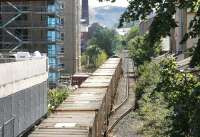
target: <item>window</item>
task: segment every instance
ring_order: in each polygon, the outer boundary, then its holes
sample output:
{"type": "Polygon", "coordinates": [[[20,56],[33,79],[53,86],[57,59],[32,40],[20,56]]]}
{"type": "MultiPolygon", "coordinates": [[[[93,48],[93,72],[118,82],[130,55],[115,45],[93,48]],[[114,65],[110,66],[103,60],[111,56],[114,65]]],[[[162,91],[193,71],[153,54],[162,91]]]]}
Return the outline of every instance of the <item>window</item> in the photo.
{"type": "Polygon", "coordinates": [[[49,81],[56,82],[59,76],[57,73],[49,73],[49,81]]]}
{"type": "Polygon", "coordinates": [[[61,33],[61,40],[64,40],[64,33],[61,33]]]}
{"type": "Polygon", "coordinates": [[[64,19],[62,17],[60,20],[60,24],[63,25],[64,25],[64,19]]]}
{"type": "Polygon", "coordinates": [[[53,27],[55,27],[56,23],[56,19],[52,17],[48,17],[48,26],[53,27]]]}
{"type": "Polygon", "coordinates": [[[56,40],[56,32],[54,31],[48,31],[48,40],[51,41],[55,42],[56,40]]]}
{"type": "Polygon", "coordinates": [[[56,9],[54,4],[52,5],[48,5],[48,12],[56,12],[56,9]]]}
{"type": "Polygon", "coordinates": [[[53,58],[49,57],[48,62],[48,63],[50,67],[55,67],[57,63],[56,62],[56,58],[53,58]]]}
{"type": "Polygon", "coordinates": [[[57,52],[56,45],[48,45],[48,56],[51,57],[56,56],[57,52]]]}

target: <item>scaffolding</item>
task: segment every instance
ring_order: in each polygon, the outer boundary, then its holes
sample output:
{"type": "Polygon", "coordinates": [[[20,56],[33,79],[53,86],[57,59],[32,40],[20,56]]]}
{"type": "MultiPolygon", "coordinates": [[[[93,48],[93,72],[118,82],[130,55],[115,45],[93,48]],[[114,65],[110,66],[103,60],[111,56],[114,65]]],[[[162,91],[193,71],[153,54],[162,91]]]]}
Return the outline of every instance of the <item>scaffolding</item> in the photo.
{"type": "Polygon", "coordinates": [[[43,53],[48,53],[49,63],[50,68],[49,79],[50,85],[56,86],[62,70],[64,66],[62,60],[64,53],[64,46],[63,48],[64,43],[64,39],[63,24],[64,26],[63,11],[64,9],[62,0],[38,0],[36,1],[17,1],[8,2],[10,1],[0,2],[0,52],[2,53],[4,52],[11,53],[19,51],[24,51],[33,52],[37,50],[43,53]]]}

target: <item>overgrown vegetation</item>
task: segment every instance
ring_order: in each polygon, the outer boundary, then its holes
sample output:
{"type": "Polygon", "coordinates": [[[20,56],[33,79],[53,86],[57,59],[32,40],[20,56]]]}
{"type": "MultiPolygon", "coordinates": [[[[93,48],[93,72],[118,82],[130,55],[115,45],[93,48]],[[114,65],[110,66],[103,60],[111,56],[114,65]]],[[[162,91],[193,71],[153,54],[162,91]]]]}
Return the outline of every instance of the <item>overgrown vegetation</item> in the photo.
{"type": "Polygon", "coordinates": [[[49,90],[48,95],[48,110],[49,112],[53,112],[58,106],[59,105],[68,97],[70,90],[67,88],[57,88],[55,89],[49,90]]]}
{"type": "Polygon", "coordinates": [[[138,27],[132,27],[127,36],[126,37],[126,41],[128,46],[129,52],[130,50],[129,55],[133,60],[135,65],[137,66],[141,65],[145,62],[150,61],[152,57],[154,57],[160,54],[161,50],[160,40],[159,42],[156,42],[156,46],[149,46],[146,42],[145,44],[145,39],[147,39],[148,35],[143,35],[145,36],[139,35],[139,31],[138,27]]]}
{"type": "Polygon", "coordinates": [[[159,92],[155,92],[155,90],[161,78],[159,71],[159,64],[151,63],[144,63],[144,65],[139,66],[138,70],[139,74],[139,78],[138,78],[136,90],[137,102],[137,108],[136,112],[134,116],[139,122],[140,120],[141,126],[138,131],[138,133],[143,135],[145,137],[163,137],[168,130],[169,132],[171,120],[167,119],[167,118],[170,114],[172,109],[168,108],[168,104],[165,100],[163,94],[159,92]]]}
{"type": "Polygon", "coordinates": [[[95,45],[100,49],[104,51],[108,56],[112,56],[113,54],[113,48],[115,47],[115,43],[117,39],[116,38],[117,33],[113,30],[106,28],[101,27],[97,29],[91,38],[88,42],[88,47],[95,45]]]}
{"type": "MultiPolygon", "coordinates": [[[[193,57],[191,61],[191,65],[190,63],[191,67],[200,66],[200,46],[199,47],[198,45],[195,49],[193,57]]],[[[200,44],[200,39],[198,43],[199,43],[199,46],[200,44]]]]}
{"type": "MultiPolygon", "coordinates": [[[[199,52],[200,46],[200,1],[198,0],[148,0],[150,1],[144,0],[129,0],[129,5],[127,9],[120,19],[120,25],[118,26],[122,26],[128,22],[132,22],[140,20],[146,20],[150,16],[154,15],[154,19],[150,27],[149,34],[147,39],[145,39],[145,43],[149,45],[150,46],[155,46],[156,42],[160,41],[163,37],[170,36],[171,36],[170,30],[174,29],[180,25],[175,19],[174,16],[179,9],[184,10],[187,12],[194,13],[194,17],[192,17],[192,21],[189,24],[189,29],[188,33],[185,34],[185,38],[183,39],[182,43],[184,43],[189,39],[195,39],[195,38],[199,39],[195,49],[195,52],[193,54],[193,58],[191,63],[192,67],[200,64],[199,52]]],[[[113,2],[116,0],[107,0],[113,2]]],[[[98,1],[102,1],[104,0],[100,0],[98,1]]]]}
{"type": "MultiPolygon", "coordinates": [[[[175,60],[171,58],[166,59],[157,64],[151,62],[151,57],[155,57],[158,53],[160,40],[165,37],[171,35],[171,30],[179,26],[175,20],[174,16],[179,9],[194,13],[195,15],[189,25],[189,30],[185,37],[181,42],[182,45],[189,39],[199,39],[194,51],[191,62],[191,66],[195,67],[200,65],[200,0],[150,0],[151,1],[143,0],[130,0],[129,5],[125,13],[121,17],[120,22],[120,26],[123,26],[123,23],[132,22],[139,20],[145,20],[153,14],[154,18],[149,31],[148,35],[144,37],[132,35],[132,38],[127,38],[127,42],[130,50],[130,54],[138,68],[139,77],[137,83],[137,87],[136,91],[137,95],[137,109],[134,115],[140,122],[141,127],[137,132],[146,137],[200,137],[200,85],[199,78],[192,73],[179,71],[175,60]]],[[[109,0],[114,2],[116,0],[109,0]]]]}
{"type": "Polygon", "coordinates": [[[198,107],[200,104],[200,83],[198,78],[194,75],[192,73],[179,71],[175,59],[167,58],[159,63],[151,62],[151,58],[159,55],[160,50],[160,46],[156,46],[150,47],[144,42],[147,36],[137,36],[136,31],[134,35],[127,35],[130,37],[127,38],[128,42],[129,50],[130,57],[133,59],[134,63],[137,67],[138,77],[136,84],[136,104],[137,108],[133,116],[139,123],[135,124],[140,125],[138,129],[138,133],[145,137],[199,137],[200,133],[200,107],[198,107]]]}
{"type": "Polygon", "coordinates": [[[172,128],[169,133],[170,136],[175,136],[192,137],[196,137],[200,135],[200,115],[199,117],[200,108],[198,107],[200,102],[200,83],[197,77],[190,73],[178,71],[177,66],[175,62],[175,60],[169,59],[161,62],[160,69],[161,79],[157,86],[156,90],[161,93],[163,93],[165,100],[169,103],[169,107],[173,107],[173,115],[170,115],[170,119],[172,120],[172,128]]]}
{"type": "Polygon", "coordinates": [[[143,64],[146,61],[150,61],[152,56],[153,57],[154,57],[160,53],[161,49],[159,45],[158,45],[154,47],[148,47],[150,46],[145,43],[144,44],[145,36],[137,36],[129,40],[128,45],[130,53],[130,56],[133,60],[135,64],[136,65],[138,66],[143,64]]]}
{"type": "Polygon", "coordinates": [[[160,64],[150,63],[145,63],[138,68],[139,76],[137,84],[136,92],[138,101],[138,108],[134,116],[136,118],[142,123],[139,131],[137,132],[146,137],[199,137],[200,133],[200,108],[198,107],[200,104],[200,83],[198,78],[192,74],[187,72],[180,72],[177,67],[176,63],[174,59],[164,59],[160,64]]]}
{"type": "Polygon", "coordinates": [[[92,46],[88,48],[87,49],[85,53],[82,53],[81,62],[81,64],[84,65],[82,66],[88,70],[86,71],[91,71],[91,72],[95,70],[97,68],[107,60],[108,56],[105,52],[101,50],[97,47],[96,46],[92,46]]]}
{"type": "Polygon", "coordinates": [[[118,35],[114,30],[106,28],[99,26],[96,27],[96,28],[90,37],[91,37],[88,42],[86,50],[82,54],[82,65],[88,69],[92,70],[96,68],[102,64],[107,58],[115,54],[116,52],[116,50],[120,50],[122,48],[124,39],[123,38],[123,37],[118,35]]]}

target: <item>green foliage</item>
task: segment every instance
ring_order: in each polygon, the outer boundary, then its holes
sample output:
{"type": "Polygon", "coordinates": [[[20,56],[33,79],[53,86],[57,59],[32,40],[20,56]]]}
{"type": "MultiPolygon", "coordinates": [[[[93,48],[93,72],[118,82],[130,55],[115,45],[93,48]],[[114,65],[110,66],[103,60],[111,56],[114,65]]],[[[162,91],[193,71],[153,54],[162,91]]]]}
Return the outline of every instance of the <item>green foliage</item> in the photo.
{"type": "Polygon", "coordinates": [[[98,56],[96,60],[96,63],[95,63],[97,67],[101,65],[106,61],[108,57],[106,53],[103,51],[98,55],[98,56]]]}
{"type": "Polygon", "coordinates": [[[91,69],[96,68],[105,62],[108,57],[108,56],[105,51],[101,50],[97,45],[92,45],[90,46],[86,49],[85,56],[83,56],[86,60],[84,60],[85,65],[89,68],[87,69],[91,69]],[[89,64],[87,64],[87,59],[88,57],[89,59],[89,64]]]}
{"type": "Polygon", "coordinates": [[[112,50],[114,54],[118,54],[117,53],[122,51],[123,49],[127,48],[127,46],[126,41],[124,36],[120,35],[116,34],[118,35],[115,35],[115,38],[113,42],[112,50]]]}
{"type": "Polygon", "coordinates": [[[163,94],[155,91],[157,85],[160,80],[159,65],[154,63],[144,63],[146,64],[140,66],[138,70],[139,72],[139,77],[137,81],[136,96],[137,96],[138,104],[138,108],[136,111],[135,118],[136,118],[142,123],[138,133],[142,134],[145,137],[163,137],[167,134],[164,134],[170,130],[170,126],[171,120],[167,118],[171,115],[172,111],[169,107],[168,109],[168,104],[165,100],[163,94]]]}
{"type": "Polygon", "coordinates": [[[136,36],[136,37],[132,39],[128,42],[129,49],[130,53],[129,51],[130,56],[133,60],[136,65],[138,66],[142,64],[146,61],[150,61],[151,59],[151,57],[157,56],[161,50],[160,46],[159,45],[158,43],[157,46],[153,47],[152,45],[152,47],[145,43],[144,44],[145,38],[144,36],[136,36]]]}
{"type": "Polygon", "coordinates": [[[96,46],[100,48],[100,49],[105,51],[108,56],[111,56],[113,53],[112,49],[114,45],[114,43],[116,32],[113,30],[112,30],[105,28],[100,28],[102,29],[98,29],[90,40],[89,39],[88,45],[98,45],[96,46]]]}
{"type": "MultiPolygon", "coordinates": [[[[167,137],[166,133],[168,133],[171,129],[171,125],[172,121],[169,118],[169,117],[172,113],[172,109],[170,108],[168,108],[168,104],[164,99],[163,95],[159,93],[154,93],[153,97],[151,94],[147,93],[146,92],[139,102],[139,107],[141,108],[137,110],[136,114],[138,119],[142,122],[142,127],[139,129],[138,133],[142,134],[145,137],[167,137]]],[[[151,92],[153,92],[153,90],[148,90],[151,92]]]]}
{"type": "Polygon", "coordinates": [[[200,84],[195,76],[190,73],[184,72],[184,73],[177,70],[177,66],[174,59],[169,59],[161,62],[161,68],[160,72],[161,76],[161,79],[157,86],[157,91],[158,91],[164,94],[165,100],[169,103],[169,107],[173,107],[174,114],[169,117],[173,120],[172,126],[172,130],[169,133],[170,136],[178,137],[196,137],[200,135],[200,124],[198,124],[200,117],[198,113],[200,112],[200,108],[198,107],[200,102],[200,84]]]}
{"type": "Polygon", "coordinates": [[[190,63],[190,64],[192,67],[199,66],[200,66],[200,41],[199,39],[197,47],[195,49],[194,54],[190,63]]]}
{"type": "Polygon", "coordinates": [[[147,50],[144,44],[144,37],[140,36],[139,36],[135,37],[136,38],[130,40],[128,44],[129,50],[129,54],[132,59],[133,59],[134,63],[138,66],[142,64],[146,61],[149,61],[150,59],[150,57],[146,55],[147,50]]]}
{"type": "MultiPolygon", "coordinates": [[[[184,42],[189,38],[197,38],[199,39],[196,50],[195,50],[191,65],[195,66],[200,64],[200,59],[198,58],[199,54],[200,40],[200,4],[199,0],[149,0],[151,1],[143,0],[129,0],[129,5],[127,9],[120,19],[120,25],[118,26],[123,26],[124,23],[131,22],[138,20],[144,20],[150,15],[151,15],[153,12],[155,16],[153,21],[150,27],[149,36],[146,40],[147,40],[147,44],[153,45],[162,38],[168,36],[170,36],[170,31],[171,29],[175,29],[178,25],[173,16],[174,16],[178,8],[179,9],[183,9],[189,12],[191,12],[195,13],[195,15],[189,25],[189,31],[185,36],[185,37],[182,42],[184,42]]],[[[116,0],[112,0],[113,2],[116,0]]]]}
{"type": "Polygon", "coordinates": [[[87,66],[87,59],[88,55],[87,57],[86,53],[83,53],[81,56],[81,65],[85,66],[86,64],[87,66]]]}
{"type": "Polygon", "coordinates": [[[58,89],[53,89],[48,92],[48,110],[49,112],[53,112],[56,108],[60,104],[68,97],[70,90],[66,88],[56,88],[58,89]]]}
{"type": "Polygon", "coordinates": [[[93,45],[89,46],[86,50],[85,53],[82,54],[82,65],[86,67],[87,69],[91,69],[92,70],[98,67],[105,62],[108,57],[108,56],[105,51],[101,50],[97,45],[93,45]]]}
{"type": "Polygon", "coordinates": [[[137,83],[136,93],[138,98],[138,108],[135,117],[143,123],[140,131],[139,132],[146,137],[199,137],[200,133],[200,97],[200,84],[199,79],[192,74],[187,72],[180,72],[177,68],[177,66],[174,59],[165,59],[159,64],[150,63],[146,63],[138,68],[139,76],[137,83]]]}
{"type": "Polygon", "coordinates": [[[175,20],[173,19],[173,15],[175,14],[177,6],[178,7],[180,6],[174,2],[177,0],[172,1],[168,0],[164,1],[156,0],[151,1],[141,0],[140,1],[136,0],[131,0],[126,12],[123,14],[120,20],[120,26],[122,26],[124,22],[129,22],[139,20],[145,20],[148,15],[150,15],[155,12],[155,17],[152,24],[150,28],[148,42],[151,45],[153,45],[163,37],[165,37],[170,34],[170,32],[171,28],[175,28],[177,26],[175,20]]]}
{"type": "Polygon", "coordinates": [[[101,52],[101,49],[96,45],[92,45],[88,47],[87,48],[85,54],[86,52],[86,54],[89,58],[89,64],[94,64],[95,66],[96,59],[101,52]]]}
{"type": "Polygon", "coordinates": [[[130,31],[128,33],[126,37],[126,41],[128,42],[132,39],[139,35],[139,28],[137,27],[132,27],[130,31]]]}
{"type": "Polygon", "coordinates": [[[139,77],[137,81],[136,93],[137,99],[140,99],[141,98],[143,94],[147,92],[146,89],[150,89],[148,88],[154,89],[160,78],[160,74],[158,73],[159,67],[159,65],[158,64],[145,62],[144,64],[139,66],[138,69],[138,73],[139,77]]]}
{"type": "MultiPolygon", "coordinates": [[[[170,30],[175,28],[178,26],[173,16],[174,16],[178,8],[179,9],[185,9],[186,11],[195,13],[195,15],[189,25],[189,31],[185,36],[185,37],[182,41],[182,43],[186,41],[187,39],[192,38],[197,38],[199,39],[191,62],[191,66],[198,66],[200,63],[199,53],[200,49],[200,1],[198,0],[164,0],[166,1],[158,0],[153,0],[149,1],[143,0],[129,0],[129,5],[127,9],[120,19],[120,25],[118,26],[123,26],[124,23],[131,22],[138,20],[144,20],[150,15],[151,15],[153,12],[155,16],[153,21],[150,27],[149,35],[147,39],[146,43],[150,45],[155,45],[157,41],[161,40],[161,38],[168,36],[170,36],[170,30]]],[[[109,0],[113,2],[116,0],[109,0]]]]}
{"type": "Polygon", "coordinates": [[[114,52],[117,52],[118,48],[121,48],[122,46],[122,42],[124,39],[124,38],[120,36],[113,30],[106,28],[100,27],[102,26],[97,26],[92,32],[90,39],[88,42],[88,46],[82,56],[84,58],[82,63],[84,66],[85,64],[87,69],[91,69],[92,70],[96,68],[102,64],[108,57],[114,54],[114,52]],[[88,58],[89,60],[89,65],[88,62],[88,58]]]}

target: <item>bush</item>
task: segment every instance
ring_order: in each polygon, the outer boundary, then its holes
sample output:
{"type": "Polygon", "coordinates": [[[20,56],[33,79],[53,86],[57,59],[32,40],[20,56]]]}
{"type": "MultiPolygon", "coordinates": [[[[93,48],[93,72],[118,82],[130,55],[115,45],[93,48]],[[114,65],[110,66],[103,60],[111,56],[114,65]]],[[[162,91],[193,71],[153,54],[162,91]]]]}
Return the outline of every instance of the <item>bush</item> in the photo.
{"type": "Polygon", "coordinates": [[[138,73],[139,77],[137,81],[136,93],[137,99],[141,99],[140,98],[143,94],[147,92],[146,89],[151,88],[151,89],[156,87],[157,83],[159,82],[160,76],[158,69],[159,71],[159,65],[155,63],[150,62],[152,63],[145,62],[144,65],[140,65],[138,68],[138,73]]]}
{"type": "Polygon", "coordinates": [[[48,92],[48,111],[51,112],[55,110],[58,105],[59,105],[68,97],[70,90],[66,88],[56,88],[58,89],[53,89],[48,92]]]}
{"type": "Polygon", "coordinates": [[[138,109],[137,109],[135,114],[135,118],[139,120],[142,124],[138,125],[142,125],[139,130],[138,132],[144,136],[147,137],[161,137],[166,135],[164,134],[170,130],[170,123],[171,121],[167,118],[171,113],[171,109],[168,108],[168,104],[169,103],[165,102],[163,94],[159,93],[160,92],[155,92],[157,85],[160,80],[159,65],[154,63],[144,63],[146,64],[140,66],[138,70],[139,72],[139,77],[137,83],[136,91],[136,95],[138,100],[138,109]]]}
{"type": "Polygon", "coordinates": [[[86,50],[85,54],[81,55],[85,58],[82,59],[82,63],[85,63],[86,64],[86,68],[90,70],[91,70],[95,69],[105,62],[108,57],[108,56],[105,51],[100,49],[97,45],[93,45],[89,46],[86,50]],[[89,65],[87,62],[88,60],[86,59],[89,59],[89,65]]]}
{"type": "Polygon", "coordinates": [[[98,67],[104,63],[107,59],[108,57],[106,53],[107,52],[102,51],[97,57],[96,61],[95,66],[98,67]]]}
{"type": "Polygon", "coordinates": [[[176,63],[174,59],[165,59],[158,65],[151,63],[146,63],[139,67],[139,78],[137,84],[137,92],[138,100],[138,108],[136,112],[136,117],[143,123],[140,132],[146,137],[199,137],[200,133],[200,87],[200,83],[198,78],[192,74],[188,72],[180,72],[177,68],[176,63]]]}
{"type": "Polygon", "coordinates": [[[199,43],[195,49],[195,51],[194,51],[192,59],[190,63],[191,67],[200,66],[200,40],[199,38],[198,43],[199,43]]]}
{"type": "Polygon", "coordinates": [[[151,60],[151,57],[156,57],[154,56],[160,55],[158,54],[162,51],[161,50],[160,42],[158,42],[154,45],[152,45],[152,46],[147,43],[146,38],[148,35],[144,36],[137,36],[129,41],[128,44],[129,50],[129,54],[130,56],[133,60],[136,66],[142,65],[143,63],[151,60]]]}
{"type": "MultiPolygon", "coordinates": [[[[172,121],[169,118],[172,112],[172,108],[168,108],[168,104],[165,100],[162,94],[158,93],[154,93],[154,95],[153,95],[149,93],[145,93],[142,97],[139,102],[139,108],[136,113],[137,113],[137,117],[142,123],[142,127],[137,131],[145,137],[166,137],[166,133],[170,131],[171,129],[171,125],[172,121]]],[[[151,90],[150,92],[154,92],[153,91],[154,90],[148,89],[151,90]]]]}
{"type": "Polygon", "coordinates": [[[169,133],[168,135],[170,136],[181,137],[199,137],[200,133],[200,118],[199,114],[200,110],[199,106],[200,104],[200,84],[198,79],[193,74],[186,72],[182,72],[178,71],[177,66],[174,59],[167,59],[161,62],[161,68],[160,72],[161,76],[161,81],[158,83],[157,87],[157,91],[158,91],[164,94],[165,100],[169,103],[169,107],[173,107],[173,115],[169,116],[172,120],[172,129],[169,133]]]}
{"type": "Polygon", "coordinates": [[[86,54],[82,54],[81,59],[81,65],[86,66],[87,64],[87,55],[86,54]]]}

